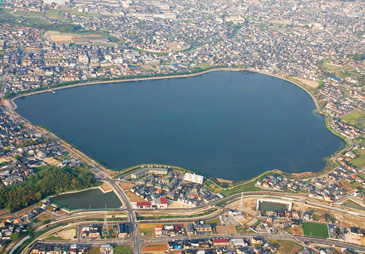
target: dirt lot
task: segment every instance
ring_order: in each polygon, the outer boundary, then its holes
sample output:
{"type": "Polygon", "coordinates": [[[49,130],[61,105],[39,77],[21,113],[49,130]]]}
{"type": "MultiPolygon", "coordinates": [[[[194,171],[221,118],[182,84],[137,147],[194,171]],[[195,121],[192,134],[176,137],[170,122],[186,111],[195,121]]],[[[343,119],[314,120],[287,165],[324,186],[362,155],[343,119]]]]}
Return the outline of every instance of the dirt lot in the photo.
{"type": "Polygon", "coordinates": [[[365,225],[365,219],[354,215],[349,216],[349,215],[344,213],[338,212],[332,212],[334,211],[329,212],[329,211],[324,209],[320,209],[307,205],[306,208],[306,210],[311,210],[321,216],[321,215],[328,214],[330,215],[339,221],[342,226],[353,227],[351,226],[365,225]]]}
{"type": "MultiPolygon", "coordinates": [[[[242,205],[243,211],[244,213],[255,214],[256,216],[256,209],[257,199],[255,198],[246,198],[248,199],[243,199],[243,203],[242,205]]],[[[228,205],[227,208],[228,209],[232,209],[240,211],[240,200],[237,201],[233,203],[228,205]]]]}
{"type": "Polygon", "coordinates": [[[135,194],[129,191],[126,191],[126,195],[127,195],[131,202],[145,202],[145,200],[139,197],[135,194]]]}
{"type": "Polygon", "coordinates": [[[187,204],[179,203],[180,202],[169,201],[168,204],[169,208],[191,208],[192,206],[187,204]]]}
{"type": "Polygon", "coordinates": [[[105,182],[99,187],[105,192],[107,192],[113,189],[111,185],[109,184],[111,183],[105,182]]]}
{"type": "Polygon", "coordinates": [[[162,254],[167,252],[165,251],[169,249],[168,248],[166,244],[152,244],[148,245],[142,249],[142,252],[145,253],[152,253],[157,254],[161,253],[162,254]]]}
{"type": "Polygon", "coordinates": [[[9,214],[8,213],[7,209],[0,209],[0,216],[5,215],[9,214]]]}
{"type": "Polygon", "coordinates": [[[318,175],[317,173],[311,172],[303,172],[301,173],[293,173],[290,175],[294,178],[298,179],[312,177],[318,175]]]}
{"type": "Polygon", "coordinates": [[[66,240],[70,240],[75,237],[76,237],[76,229],[68,229],[70,230],[66,230],[59,233],[59,235],[62,239],[66,240]]]}
{"type": "Polygon", "coordinates": [[[37,217],[38,220],[43,221],[47,220],[53,218],[51,217],[53,216],[48,213],[42,213],[41,215],[37,217]]]}
{"type": "Polygon", "coordinates": [[[50,158],[45,158],[44,161],[45,162],[50,165],[55,166],[57,166],[61,164],[61,162],[53,158],[49,157],[50,158]]]}
{"type": "Polygon", "coordinates": [[[147,237],[151,237],[154,236],[155,228],[156,225],[162,225],[160,224],[139,224],[138,227],[139,232],[145,236],[147,237]]]}
{"type": "Polygon", "coordinates": [[[135,186],[134,184],[130,183],[120,182],[119,184],[122,188],[124,190],[128,190],[135,186]]]}
{"type": "Polygon", "coordinates": [[[301,225],[297,227],[291,227],[291,233],[297,235],[304,235],[303,226],[301,225]]]}
{"type": "Polygon", "coordinates": [[[306,85],[311,87],[315,88],[320,84],[316,81],[315,81],[308,79],[296,77],[294,78],[300,81],[306,85]]]}
{"type": "Polygon", "coordinates": [[[72,38],[76,37],[74,35],[66,34],[58,35],[52,34],[48,36],[48,37],[51,42],[60,43],[70,43],[72,42],[72,38]]]}
{"type": "Polygon", "coordinates": [[[235,226],[229,225],[231,226],[217,226],[216,229],[217,234],[222,235],[238,234],[237,233],[235,226]]]}
{"type": "Polygon", "coordinates": [[[0,159],[0,163],[8,162],[11,161],[3,157],[1,158],[0,159]]]}

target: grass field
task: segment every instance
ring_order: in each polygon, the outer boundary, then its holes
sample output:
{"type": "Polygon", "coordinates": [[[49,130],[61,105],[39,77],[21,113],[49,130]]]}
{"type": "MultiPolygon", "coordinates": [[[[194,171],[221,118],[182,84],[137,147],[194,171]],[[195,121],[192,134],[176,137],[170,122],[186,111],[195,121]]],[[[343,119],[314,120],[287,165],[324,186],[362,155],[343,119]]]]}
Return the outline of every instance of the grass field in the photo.
{"type": "Polygon", "coordinates": [[[304,235],[313,237],[324,238],[328,238],[328,230],[327,225],[323,224],[316,223],[304,222],[303,225],[304,235]]]}
{"type": "Polygon", "coordinates": [[[89,254],[99,254],[100,252],[100,247],[94,247],[90,248],[87,252],[89,254]]]}
{"type": "Polygon", "coordinates": [[[123,245],[118,245],[120,246],[115,246],[113,249],[113,253],[116,254],[132,254],[132,250],[127,246],[123,245]]]}
{"type": "Polygon", "coordinates": [[[351,164],[357,167],[360,167],[365,166],[365,150],[356,150],[355,153],[356,153],[358,157],[350,161],[351,164]]]}
{"type": "Polygon", "coordinates": [[[206,63],[202,64],[201,64],[194,67],[194,68],[198,69],[205,70],[212,68],[212,66],[206,63]]]}
{"type": "Polygon", "coordinates": [[[138,227],[139,232],[142,234],[146,237],[152,237],[154,234],[156,224],[139,224],[138,227]]]}
{"type": "Polygon", "coordinates": [[[278,252],[276,252],[280,254],[295,253],[300,250],[304,248],[303,247],[295,242],[291,241],[283,240],[273,240],[269,242],[278,248],[278,252]]]}
{"type": "Polygon", "coordinates": [[[365,127],[365,112],[361,111],[355,111],[342,117],[340,118],[344,121],[361,129],[365,127]]]}

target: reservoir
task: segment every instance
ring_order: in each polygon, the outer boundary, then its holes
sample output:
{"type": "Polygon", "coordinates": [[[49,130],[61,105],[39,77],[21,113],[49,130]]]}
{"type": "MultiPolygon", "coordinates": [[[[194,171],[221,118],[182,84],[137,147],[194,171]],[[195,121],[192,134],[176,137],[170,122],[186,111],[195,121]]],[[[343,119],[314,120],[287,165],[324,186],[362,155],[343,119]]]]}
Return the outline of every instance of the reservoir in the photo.
{"type": "Polygon", "coordinates": [[[74,193],[63,194],[50,198],[50,201],[58,204],[62,206],[71,210],[80,209],[103,209],[108,208],[106,209],[118,208],[122,206],[122,204],[114,192],[103,193],[100,189],[91,189],[74,193]]]}
{"type": "Polygon", "coordinates": [[[277,169],[287,172],[321,171],[326,166],[325,157],[329,157],[344,146],[344,142],[326,129],[324,116],[314,112],[316,108],[312,99],[304,90],[289,82],[273,77],[261,74],[246,74],[238,72],[212,72],[194,77],[94,85],[71,88],[31,96],[16,100],[17,112],[35,124],[48,128],[87,154],[111,169],[119,170],[139,164],[154,163],[183,167],[206,176],[235,180],[248,179],[268,170],[277,169]]]}

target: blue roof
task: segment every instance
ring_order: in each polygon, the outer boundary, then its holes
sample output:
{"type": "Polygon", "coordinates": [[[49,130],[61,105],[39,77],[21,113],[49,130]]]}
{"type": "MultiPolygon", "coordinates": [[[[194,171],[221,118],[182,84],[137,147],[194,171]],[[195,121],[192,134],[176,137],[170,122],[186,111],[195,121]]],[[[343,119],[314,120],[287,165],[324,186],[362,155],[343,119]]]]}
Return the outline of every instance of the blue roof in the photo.
{"type": "Polygon", "coordinates": [[[341,80],[342,82],[342,80],[334,76],[330,78],[332,78],[333,79],[340,82],[341,80]]]}

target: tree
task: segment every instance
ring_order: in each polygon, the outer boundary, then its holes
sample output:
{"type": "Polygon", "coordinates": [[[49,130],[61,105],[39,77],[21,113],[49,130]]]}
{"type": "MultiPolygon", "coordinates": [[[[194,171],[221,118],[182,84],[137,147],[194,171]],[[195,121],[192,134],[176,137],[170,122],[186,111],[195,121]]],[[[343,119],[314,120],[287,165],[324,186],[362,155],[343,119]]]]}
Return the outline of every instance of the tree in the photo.
{"type": "Polygon", "coordinates": [[[12,233],[10,237],[12,241],[18,240],[20,237],[20,233],[12,233]]]}

